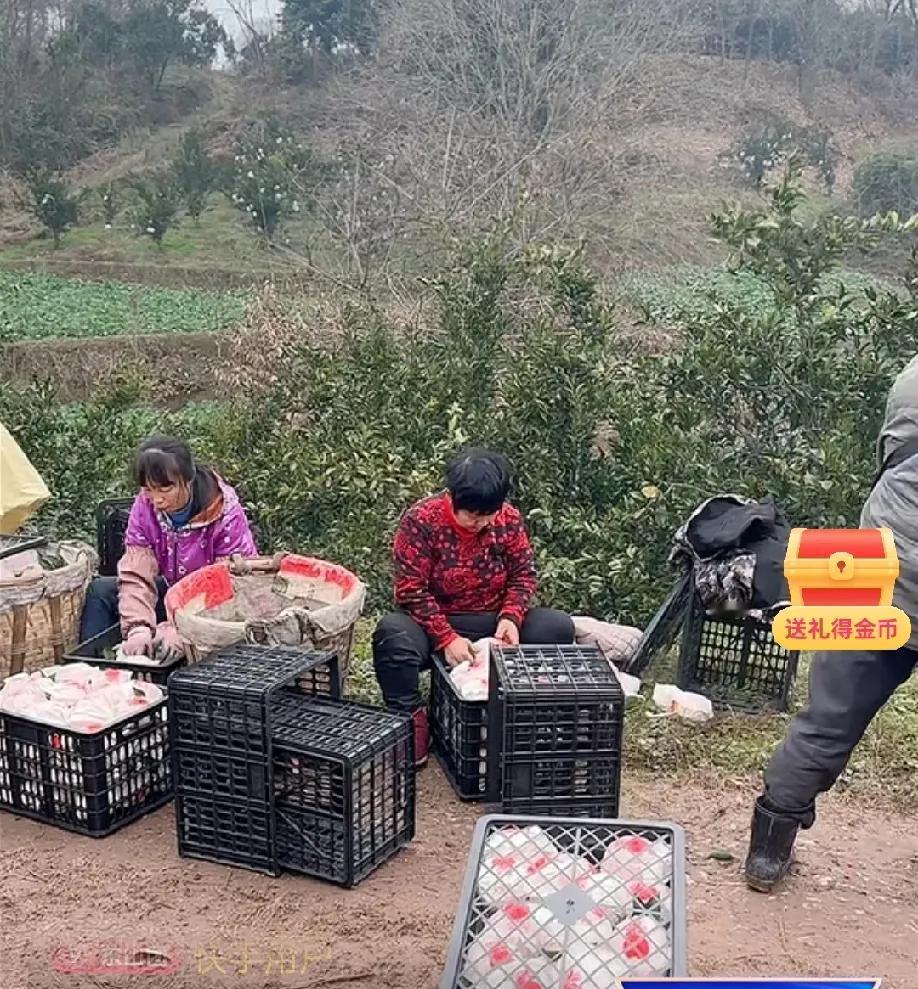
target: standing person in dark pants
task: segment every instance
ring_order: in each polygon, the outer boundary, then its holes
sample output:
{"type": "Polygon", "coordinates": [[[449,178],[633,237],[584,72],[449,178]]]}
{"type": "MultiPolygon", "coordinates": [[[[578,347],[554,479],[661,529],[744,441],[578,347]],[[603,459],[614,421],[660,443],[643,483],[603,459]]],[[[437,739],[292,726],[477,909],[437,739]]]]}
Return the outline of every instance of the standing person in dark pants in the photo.
{"type": "Polygon", "coordinates": [[[747,883],[753,889],[768,893],[789,872],[797,830],[811,828],[815,820],[815,798],[833,786],[872,720],[895,691],[910,678],[918,663],[918,356],[898,376],[887,401],[886,415],[877,446],[879,474],[861,514],[860,528],[887,528],[892,531],[901,568],[894,592],[894,604],[911,619],[912,634],[907,646],[895,651],[848,651],[816,653],[811,661],[808,706],[797,715],[766,770],[764,793],[758,798],[754,812],[750,847],[745,869],[747,883]]]}
{"type": "Polygon", "coordinates": [[[388,707],[412,715],[415,726],[416,758],[419,765],[426,763],[429,747],[429,726],[419,691],[419,673],[430,666],[433,653],[440,651],[451,666],[473,659],[471,641],[493,636],[508,645],[574,643],[574,627],[570,616],[548,608],[530,608],[538,584],[531,544],[519,511],[506,501],[510,485],[509,465],[500,454],[474,448],[457,456],[448,466],[445,492],[417,502],[403,517],[394,541],[394,594],[397,611],[383,618],[374,633],[373,648],[375,672],[388,707]]]}

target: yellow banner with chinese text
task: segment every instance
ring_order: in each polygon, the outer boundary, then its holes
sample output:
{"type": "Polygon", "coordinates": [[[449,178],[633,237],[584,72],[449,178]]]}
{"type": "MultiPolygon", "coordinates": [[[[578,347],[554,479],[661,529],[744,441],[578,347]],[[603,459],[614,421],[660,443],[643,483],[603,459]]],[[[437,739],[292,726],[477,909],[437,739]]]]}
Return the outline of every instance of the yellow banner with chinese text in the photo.
{"type": "Polygon", "coordinates": [[[910,619],[902,610],[891,606],[854,606],[840,607],[795,605],[782,610],[773,618],[772,629],[775,640],[783,647],[791,651],[894,650],[906,645],[911,635],[910,619]]]}

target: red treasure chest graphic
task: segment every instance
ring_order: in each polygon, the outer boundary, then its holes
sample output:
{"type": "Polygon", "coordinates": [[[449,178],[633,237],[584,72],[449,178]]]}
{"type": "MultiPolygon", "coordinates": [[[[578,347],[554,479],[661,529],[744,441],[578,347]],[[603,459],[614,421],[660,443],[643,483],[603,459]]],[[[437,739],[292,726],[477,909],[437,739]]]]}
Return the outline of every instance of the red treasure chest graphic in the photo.
{"type": "Polygon", "coordinates": [[[785,574],[789,587],[792,605],[812,607],[888,607],[892,605],[894,586],[899,574],[899,565],[892,533],[887,529],[797,529],[792,530],[785,559],[785,574]]]}
{"type": "Polygon", "coordinates": [[[801,650],[896,649],[906,645],[911,635],[910,618],[893,604],[894,589],[899,573],[899,564],[892,532],[888,529],[796,529],[790,533],[784,568],[792,604],[778,613],[772,623],[774,637],[784,648],[801,650]]]}

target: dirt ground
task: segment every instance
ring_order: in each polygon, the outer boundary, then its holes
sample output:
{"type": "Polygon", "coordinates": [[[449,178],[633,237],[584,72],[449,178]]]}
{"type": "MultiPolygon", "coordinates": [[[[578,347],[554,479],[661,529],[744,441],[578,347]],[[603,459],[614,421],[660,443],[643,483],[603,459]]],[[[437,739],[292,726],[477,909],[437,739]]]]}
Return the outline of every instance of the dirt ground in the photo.
{"type": "MultiPolygon", "coordinates": [[[[437,985],[459,893],[471,831],[480,808],[458,802],[434,763],[420,777],[418,835],[414,843],[352,891],[300,877],[269,878],[242,870],[179,858],[175,850],[174,817],[171,805],[104,840],[86,839],[5,814],[0,815],[0,988],[5,989],[111,989],[149,985],[153,989],[241,986],[268,989],[432,989],[437,985]],[[103,976],[60,974],[53,963],[54,951],[99,942],[155,947],[173,958],[174,974],[103,976]]],[[[819,824],[799,841],[799,863],[785,892],[770,898],[749,892],[741,882],[740,869],[753,790],[746,784],[709,780],[676,783],[628,777],[622,817],[678,821],[688,830],[690,975],[883,976],[885,989],[915,989],[918,966],[918,828],[916,818],[879,811],[831,796],[823,802],[819,824]],[[710,858],[712,852],[734,854],[732,863],[710,858]]]]}

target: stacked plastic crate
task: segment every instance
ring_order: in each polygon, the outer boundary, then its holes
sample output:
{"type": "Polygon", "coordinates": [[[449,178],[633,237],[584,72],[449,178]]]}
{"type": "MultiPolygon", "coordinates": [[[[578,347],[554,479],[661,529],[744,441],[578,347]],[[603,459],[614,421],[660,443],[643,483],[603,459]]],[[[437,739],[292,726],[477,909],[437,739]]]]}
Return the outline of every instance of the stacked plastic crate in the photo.
{"type": "Polygon", "coordinates": [[[619,807],[624,707],[624,694],[614,671],[597,646],[537,646],[492,647],[488,710],[488,799],[506,812],[565,816],[616,817],[619,807]]]}
{"type": "Polygon", "coordinates": [[[340,701],[337,661],[333,654],[238,643],[171,675],[169,693],[179,853],[188,856],[241,866],[276,875],[284,869],[303,872],[351,886],[414,837],[414,782],[413,737],[409,719],[340,701]]]}
{"type": "Polygon", "coordinates": [[[618,812],[624,697],[614,671],[596,647],[550,646],[495,647],[492,654],[488,701],[464,700],[452,682],[444,660],[435,656],[431,677],[430,710],[432,740],[446,774],[461,799],[484,800],[505,810],[547,813],[614,815],[618,812]]]}
{"type": "MultiPolygon", "coordinates": [[[[310,686],[317,686],[313,671],[337,663],[333,656],[285,647],[265,647],[237,644],[173,673],[170,684],[169,714],[176,793],[176,817],[179,853],[183,855],[239,865],[273,874],[278,874],[272,831],[270,761],[271,699],[277,692],[311,677],[310,686]]],[[[324,678],[327,684],[337,684],[337,669],[324,678]]]]}

